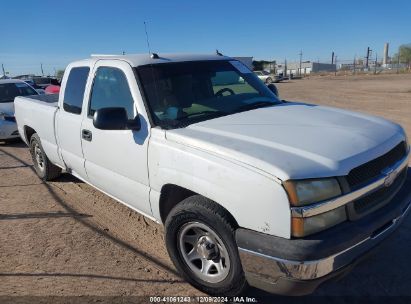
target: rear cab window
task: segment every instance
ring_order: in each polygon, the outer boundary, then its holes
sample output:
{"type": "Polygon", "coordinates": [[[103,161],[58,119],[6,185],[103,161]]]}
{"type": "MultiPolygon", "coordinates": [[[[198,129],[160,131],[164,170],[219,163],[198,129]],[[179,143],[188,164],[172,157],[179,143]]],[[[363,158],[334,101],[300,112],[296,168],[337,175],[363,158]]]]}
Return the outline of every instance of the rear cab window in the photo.
{"type": "Polygon", "coordinates": [[[85,90],[86,85],[90,69],[89,67],[73,67],[70,71],[66,85],[64,94],[63,105],[64,110],[67,112],[79,115],[81,113],[84,96],[85,90]]]}

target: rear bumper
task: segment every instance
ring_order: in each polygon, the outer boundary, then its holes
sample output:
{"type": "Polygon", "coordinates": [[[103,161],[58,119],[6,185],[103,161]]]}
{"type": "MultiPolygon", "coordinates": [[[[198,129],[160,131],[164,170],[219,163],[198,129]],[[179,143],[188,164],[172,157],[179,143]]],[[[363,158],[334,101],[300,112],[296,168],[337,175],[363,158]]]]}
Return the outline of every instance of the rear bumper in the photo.
{"type": "Polygon", "coordinates": [[[18,138],[19,136],[18,130],[16,122],[10,121],[0,120],[0,140],[18,138]]]}
{"type": "Polygon", "coordinates": [[[339,277],[347,273],[375,247],[395,231],[411,209],[411,175],[409,171],[407,179],[399,193],[395,196],[389,204],[382,208],[357,221],[345,223],[313,236],[303,239],[293,239],[289,240],[244,229],[237,229],[236,238],[243,268],[250,285],[272,293],[288,295],[302,295],[311,293],[323,282],[333,278],[339,277]]]}

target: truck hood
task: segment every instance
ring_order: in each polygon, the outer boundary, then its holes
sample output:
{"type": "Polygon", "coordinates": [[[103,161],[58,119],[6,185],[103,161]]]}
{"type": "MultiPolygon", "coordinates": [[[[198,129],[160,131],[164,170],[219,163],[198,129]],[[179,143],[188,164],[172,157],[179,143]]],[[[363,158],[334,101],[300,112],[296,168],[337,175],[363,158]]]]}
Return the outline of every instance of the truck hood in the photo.
{"type": "Polygon", "coordinates": [[[6,103],[0,103],[0,112],[2,112],[10,116],[14,116],[14,102],[8,102],[6,103]]]}
{"type": "Polygon", "coordinates": [[[206,151],[227,159],[247,165],[283,180],[337,176],[347,175],[351,169],[377,157],[387,152],[405,138],[403,129],[398,125],[380,118],[335,108],[298,103],[285,103],[277,106],[253,110],[222,117],[190,125],[185,128],[166,131],[167,140],[206,151]]]}

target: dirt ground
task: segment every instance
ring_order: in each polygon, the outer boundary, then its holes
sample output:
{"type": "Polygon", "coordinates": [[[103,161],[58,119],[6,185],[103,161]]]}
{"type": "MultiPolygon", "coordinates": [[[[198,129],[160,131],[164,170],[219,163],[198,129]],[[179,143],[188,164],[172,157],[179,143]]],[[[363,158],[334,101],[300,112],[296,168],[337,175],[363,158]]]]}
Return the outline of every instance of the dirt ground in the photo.
{"type": "MultiPolygon", "coordinates": [[[[80,303],[149,302],[148,296],[194,296],[202,294],[182,280],[176,272],[166,252],[162,227],[145,218],[69,175],[64,175],[54,182],[42,183],[34,173],[28,149],[21,143],[7,145],[0,143],[0,303],[80,303]]],[[[303,101],[345,108],[383,116],[402,124],[411,136],[411,75],[390,75],[384,76],[338,77],[319,77],[301,80],[294,80],[278,84],[282,99],[303,101]]],[[[411,253],[411,217],[409,217],[392,237],[384,243],[376,253],[355,268],[353,272],[337,282],[330,282],[320,288],[313,296],[411,296],[411,268],[409,264],[411,253]]],[[[281,298],[271,298],[263,292],[251,288],[249,295],[261,302],[279,302],[281,298]]]]}

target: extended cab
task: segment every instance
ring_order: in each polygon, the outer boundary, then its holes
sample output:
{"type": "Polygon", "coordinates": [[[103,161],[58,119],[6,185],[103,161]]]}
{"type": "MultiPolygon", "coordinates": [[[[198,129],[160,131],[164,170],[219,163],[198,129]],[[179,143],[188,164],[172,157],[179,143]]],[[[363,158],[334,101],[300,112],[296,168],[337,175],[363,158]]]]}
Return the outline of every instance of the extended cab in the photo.
{"type": "Polygon", "coordinates": [[[46,181],[55,178],[64,170],[155,221],[165,225],[167,249],[178,270],[194,286],[210,294],[237,295],[250,285],[275,293],[299,295],[310,293],[324,281],[346,272],[368,252],[396,229],[411,208],[411,180],[407,172],[410,149],[405,132],[399,125],[380,118],[329,107],[283,101],[253,73],[239,61],[220,55],[153,55],[97,56],[70,64],[65,71],[60,94],[15,98],[15,108],[19,132],[30,149],[37,174],[46,181]]]}

